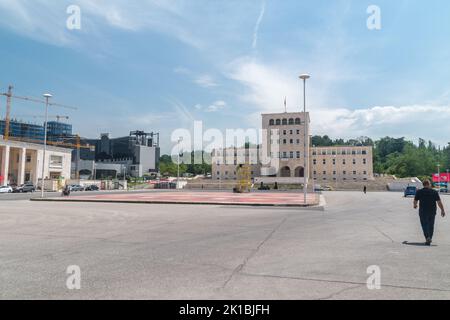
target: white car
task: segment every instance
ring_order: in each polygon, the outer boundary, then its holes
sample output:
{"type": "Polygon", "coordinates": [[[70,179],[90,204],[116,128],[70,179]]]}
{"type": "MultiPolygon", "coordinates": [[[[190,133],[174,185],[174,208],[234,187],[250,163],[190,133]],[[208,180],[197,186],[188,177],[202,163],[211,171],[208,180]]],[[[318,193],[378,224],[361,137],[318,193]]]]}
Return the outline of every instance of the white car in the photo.
{"type": "Polygon", "coordinates": [[[8,186],[0,186],[0,193],[12,193],[13,191],[12,187],[8,186]]]}

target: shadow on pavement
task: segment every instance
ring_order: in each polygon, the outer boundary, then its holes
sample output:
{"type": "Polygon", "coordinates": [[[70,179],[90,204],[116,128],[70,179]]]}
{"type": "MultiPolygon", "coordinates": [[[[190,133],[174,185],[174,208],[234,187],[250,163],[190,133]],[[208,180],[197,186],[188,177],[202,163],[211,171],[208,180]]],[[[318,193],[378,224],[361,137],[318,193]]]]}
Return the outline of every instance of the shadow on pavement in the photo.
{"type": "MultiPolygon", "coordinates": [[[[412,246],[425,247],[430,247],[427,245],[423,242],[424,243],[418,242],[413,242],[405,241],[401,244],[412,246]]],[[[437,247],[437,245],[433,245],[432,243],[431,247],[437,247]]]]}

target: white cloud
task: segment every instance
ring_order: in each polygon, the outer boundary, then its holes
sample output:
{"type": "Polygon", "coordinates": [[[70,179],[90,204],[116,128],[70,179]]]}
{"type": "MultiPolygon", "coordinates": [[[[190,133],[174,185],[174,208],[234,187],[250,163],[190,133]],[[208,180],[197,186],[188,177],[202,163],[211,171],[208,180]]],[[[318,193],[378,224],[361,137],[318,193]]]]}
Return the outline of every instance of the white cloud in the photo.
{"type": "Polygon", "coordinates": [[[199,111],[203,111],[208,113],[212,113],[217,112],[226,108],[227,107],[227,103],[226,102],[222,100],[217,100],[219,101],[216,101],[210,105],[206,107],[205,107],[200,104],[195,105],[194,108],[199,111]]]}
{"type": "Polygon", "coordinates": [[[320,134],[327,134],[336,137],[341,137],[350,138],[364,135],[377,138],[389,135],[392,136],[403,136],[409,139],[416,140],[420,137],[431,140],[442,145],[446,145],[450,131],[448,124],[450,121],[450,110],[449,106],[424,105],[412,105],[410,106],[379,106],[352,110],[343,108],[339,109],[321,109],[312,111],[312,123],[315,133],[320,134]]]}
{"type": "Polygon", "coordinates": [[[226,108],[227,105],[225,101],[216,101],[211,105],[206,108],[206,112],[216,112],[221,110],[225,108],[226,108]]]}
{"type": "Polygon", "coordinates": [[[253,41],[252,45],[253,49],[255,49],[257,48],[258,38],[259,29],[265,14],[266,4],[265,0],[263,0],[262,7],[258,18],[255,27],[253,37],[253,41]]]}
{"type": "MultiPolygon", "coordinates": [[[[202,42],[185,28],[183,12],[184,6],[182,1],[146,0],[142,1],[100,0],[93,1],[89,0],[77,0],[76,4],[81,8],[82,18],[82,30],[77,33],[87,33],[101,37],[101,29],[106,26],[131,31],[143,30],[147,29],[174,37],[184,43],[198,48],[202,47],[202,42]]],[[[64,46],[71,45],[76,45],[76,33],[69,31],[65,27],[67,17],[66,8],[73,3],[69,1],[39,0],[0,0],[0,25],[30,38],[47,43],[64,46]]]]}
{"type": "Polygon", "coordinates": [[[194,81],[195,83],[204,88],[217,87],[218,85],[216,82],[213,77],[207,74],[205,74],[198,76],[194,81]]]}
{"type": "MultiPolygon", "coordinates": [[[[420,137],[432,140],[442,145],[447,144],[450,134],[450,106],[443,104],[432,104],[396,106],[378,106],[363,108],[338,107],[346,104],[336,102],[331,95],[327,94],[327,90],[321,90],[329,86],[330,81],[335,81],[331,75],[314,80],[314,85],[309,84],[307,93],[308,101],[307,107],[311,114],[313,134],[329,135],[336,138],[354,138],[360,136],[367,136],[375,138],[389,135],[394,136],[403,136],[414,141],[420,137]]],[[[247,118],[250,126],[260,127],[261,120],[260,113],[284,112],[283,98],[287,96],[288,112],[301,111],[302,99],[301,84],[292,70],[278,66],[265,65],[252,59],[244,58],[236,61],[229,66],[228,77],[240,83],[244,88],[240,98],[242,102],[248,109],[242,112],[249,115],[247,118]]]]}
{"type": "Polygon", "coordinates": [[[176,67],[173,71],[174,73],[186,76],[190,78],[195,84],[203,88],[209,88],[216,87],[219,85],[218,84],[214,78],[214,77],[208,74],[197,74],[189,69],[184,67],[176,67]]]}

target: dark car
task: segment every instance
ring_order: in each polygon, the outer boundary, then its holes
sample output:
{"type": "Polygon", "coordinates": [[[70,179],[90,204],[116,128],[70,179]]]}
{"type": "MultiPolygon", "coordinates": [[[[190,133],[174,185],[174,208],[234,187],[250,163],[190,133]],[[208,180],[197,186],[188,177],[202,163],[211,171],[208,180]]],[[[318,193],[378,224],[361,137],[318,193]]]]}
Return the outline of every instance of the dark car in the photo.
{"type": "Polygon", "coordinates": [[[89,185],[91,186],[87,186],[85,189],[85,191],[98,191],[101,189],[96,185],[89,185]]]}
{"type": "Polygon", "coordinates": [[[31,183],[27,183],[16,187],[14,190],[15,193],[32,193],[36,191],[36,187],[32,184],[31,183]]]}
{"type": "Polygon", "coordinates": [[[412,186],[408,186],[405,190],[404,192],[404,196],[405,198],[409,196],[415,196],[417,191],[417,187],[412,186]]]}

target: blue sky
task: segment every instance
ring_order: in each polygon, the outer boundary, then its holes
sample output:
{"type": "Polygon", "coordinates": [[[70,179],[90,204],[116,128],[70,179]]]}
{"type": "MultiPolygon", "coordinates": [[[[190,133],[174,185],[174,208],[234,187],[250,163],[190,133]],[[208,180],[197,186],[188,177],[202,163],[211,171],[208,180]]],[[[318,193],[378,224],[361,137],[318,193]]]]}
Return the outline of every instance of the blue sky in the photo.
{"type": "MultiPolygon", "coordinates": [[[[69,115],[76,131],[84,136],[95,137],[104,131],[116,136],[127,135],[131,130],[161,131],[163,140],[163,152],[169,150],[171,132],[178,128],[191,128],[194,120],[203,121],[206,128],[248,128],[260,126],[260,113],[283,111],[283,102],[286,95],[290,112],[298,110],[301,99],[298,74],[306,72],[313,76],[308,84],[308,105],[312,115],[313,133],[348,138],[366,135],[375,138],[388,135],[430,139],[442,145],[449,143],[450,125],[450,3],[443,1],[322,0],[318,1],[282,0],[187,0],[183,1],[139,0],[56,1],[48,0],[0,0],[0,90],[6,91],[8,84],[13,84],[17,95],[39,96],[45,92],[52,92],[57,102],[78,106],[78,112],[56,109],[51,114],[69,115]],[[377,5],[381,10],[382,30],[369,30],[366,25],[368,5],[377,5]],[[81,10],[81,30],[66,29],[67,6],[77,4],[81,10]]],[[[36,123],[42,120],[31,116],[42,114],[42,108],[38,105],[14,101],[13,115],[36,123]]],[[[5,102],[0,100],[0,112],[3,117],[5,102]]]]}

